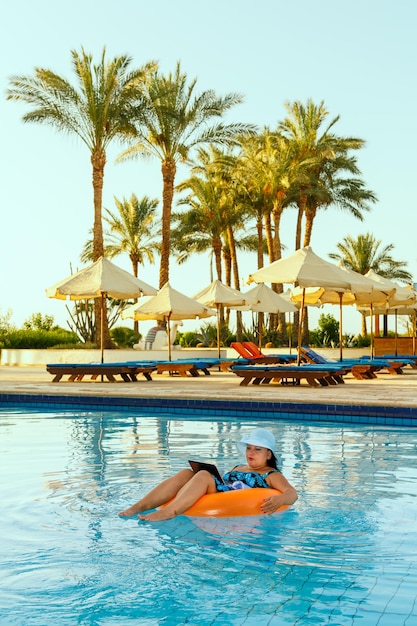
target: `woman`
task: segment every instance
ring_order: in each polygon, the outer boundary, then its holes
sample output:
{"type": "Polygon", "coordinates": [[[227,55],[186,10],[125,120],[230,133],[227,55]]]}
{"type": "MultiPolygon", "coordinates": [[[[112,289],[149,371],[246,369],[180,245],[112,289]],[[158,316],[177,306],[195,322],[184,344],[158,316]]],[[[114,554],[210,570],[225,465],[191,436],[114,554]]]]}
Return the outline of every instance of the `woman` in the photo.
{"type": "Polygon", "coordinates": [[[195,473],[190,469],[184,469],[161,483],[131,507],[118,514],[122,516],[131,516],[139,512],[139,519],[150,521],[160,521],[170,519],[185,512],[204,495],[221,491],[227,491],[244,487],[260,487],[271,488],[281,491],[281,495],[273,495],[265,498],[261,506],[261,511],[266,514],[271,514],[284,505],[292,505],[297,499],[297,494],[294,488],[285,478],[278,469],[274,452],[275,444],[275,436],[269,431],[262,428],[257,428],[248,436],[244,437],[236,444],[239,451],[246,456],[246,465],[237,466],[223,476],[224,485],[210,473],[204,470],[195,473]],[[144,515],[140,514],[160,506],[169,502],[165,507],[144,515]]]}

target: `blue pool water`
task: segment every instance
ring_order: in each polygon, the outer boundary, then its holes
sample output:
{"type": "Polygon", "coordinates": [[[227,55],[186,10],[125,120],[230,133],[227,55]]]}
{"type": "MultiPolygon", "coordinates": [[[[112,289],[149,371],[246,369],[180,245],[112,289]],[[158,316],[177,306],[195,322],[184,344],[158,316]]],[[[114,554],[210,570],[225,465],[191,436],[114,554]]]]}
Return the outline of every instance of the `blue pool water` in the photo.
{"type": "Polygon", "coordinates": [[[57,412],[43,410],[11,408],[0,410],[0,496],[1,508],[0,561],[0,626],[92,626],[133,625],[154,626],[205,625],[244,626],[319,625],[392,626],[417,624],[417,431],[405,428],[226,418],[142,415],[127,412],[70,410],[57,412]],[[234,441],[257,425],[271,429],[277,437],[282,472],[298,488],[299,500],[292,508],[272,516],[228,519],[178,518],[155,525],[116,515],[161,480],[186,465],[189,458],[213,459],[224,472],[237,462],[234,441]]]}

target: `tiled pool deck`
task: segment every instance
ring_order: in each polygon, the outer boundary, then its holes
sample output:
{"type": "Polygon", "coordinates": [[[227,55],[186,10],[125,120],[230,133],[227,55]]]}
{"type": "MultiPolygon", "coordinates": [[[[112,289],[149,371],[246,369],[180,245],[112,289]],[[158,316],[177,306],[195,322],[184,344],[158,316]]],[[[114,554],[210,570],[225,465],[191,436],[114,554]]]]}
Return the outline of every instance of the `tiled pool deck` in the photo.
{"type": "Polygon", "coordinates": [[[407,426],[417,426],[417,371],[406,367],[403,375],[379,374],[376,380],[357,380],[349,375],[345,377],[345,384],[328,387],[312,388],[305,384],[293,387],[275,384],[243,387],[239,385],[240,379],[232,373],[213,370],[210,376],[184,377],[154,374],[152,382],[141,379],[134,383],[85,382],[73,383],[66,382],[54,383],[44,366],[0,366],[0,403],[27,404],[38,407],[49,407],[53,405],[61,408],[79,406],[88,407],[92,409],[114,408],[130,410],[139,409],[152,413],[159,413],[165,409],[180,414],[209,415],[233,417],[304,419],[311,421],[329,421],[407,426]]]}

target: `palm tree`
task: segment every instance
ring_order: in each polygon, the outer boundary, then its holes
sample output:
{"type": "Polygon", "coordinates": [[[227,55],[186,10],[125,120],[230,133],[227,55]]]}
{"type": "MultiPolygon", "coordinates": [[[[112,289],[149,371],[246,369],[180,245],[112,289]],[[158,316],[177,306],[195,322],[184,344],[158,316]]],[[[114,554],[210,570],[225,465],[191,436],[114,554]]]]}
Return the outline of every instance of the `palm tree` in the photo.
{"type": "Polygon", "coordinates": [[[220,118],[234,106],[242,102],[242,97],[234,93],[219,98],[212,89],[195,96],[196,78],[187,85],[187,75],[182,70],[178,61],[174,74],[170,73],[166,76],[155,70],[149,83],[145,85],[144,105],[137,108],[136,122],[137,126],[137,136],[134,144],[120,155],[118,160],[124,160],[141,156],[152,156],[160,158],[163,184],[162,233],[159,287],[162,287],[169,279],[170,234],[172,206],[178,161],[188,162],[192,150],[197,146],[210,143],[225,144],[234,144],[238,134],[253,132],[253,127],[241,123],[225,124],[218,122],[211,124],[213,120],[220,118]]]}
{"type": "MultiPolygon", "coordinates": [[[[295,192],[298,196],[296,202],[298,209],[295,249],[301,247],[303,218],[305,222],[305,229],[303,246],[309,246],[311,242],[313,223],[318,209],[333,206],[349,211],[359,219],[363,219],[363,211],[369,210],[369,203],[377,201],[375,195],[364,187],[363,182],[358,178],[359,172],[355,159],[350,155],[350,151],[360,149],[365,144],[362,139],[351,137],[340,137],[333,132],[333,128],[340,118],[336,116],[324,127],[328,113],[323,101],[317,106],[310,98],[305,105],[300,102],[286,103],[288,116],[278,127],[280,131],[290,142],[294,162],[298,163],[299,169],[295,192]],[[354,174],[355,178],[348,178],[354,174]]],[[[309,342],[308,321],[308,314],[306,309],[304,318],[303,341],[309,342]]]]}
{"type": "MultiPolygon", "coordinates": [[[[133,193],[129,201],[125,197],[122,202],[114,196],[115,203],[120,215],[116,215],[106,208],[103,220],[110,226],[110,231],[104,232],[104,255],[109,258],[113,258],[123,253],[128,253],[132,266],[132,272],[137,278],[139,264],[144,265],[145,259],[154,264],[154,252],[159,250],[159,245],[155,242],[154,222],[159,201],[155,199],[152,200],[145,195],[140,201],[133,193]]],[[[94,257],[93,248],[93,239],[89,239],[84,246],[80,258],[83,263],[92,262],[94,257]]]]}
{"type": "Polygon", "coordinates": [[[193,176],[178,186],[179,191],[191,190],[189,194],[179,200],[177,204],[188,206],[188,211],[181,213],[173,213],[173,220],[176,225],[172,232],[172,242],[174,250],[178,253],[177,262],[182,263],[188,259],[192,253],[201,253],[210,250],[213,256],[217,279],[222,281],[222,256],[223,244],[222,237],[224,230],[224,219],[220,205],[220,194],[213,182],[196,176],[193,176]]]}
{"type": "MultiPolygon", "coordinates": [[[[412,283],[412,274],[405,269],[406,262],[395,260],[391,254],[394,248],[394,244],[389,244],[381,248],[382,240],[377,240],[370,232],[363,235],[359,235],[356,239],[349,235],[336,245],[338,252],[329,253],[329,257],[334,260],[343,262],[346,267],[364,275],[371,269],[380,275],[394,281],[400,281],[406,283],[412,283]]],[[[366,335],[366,319],[364,315],[362,317],[362,336],[366,335]]]]}
{"type": "MultiPolygon", "coordinates": [[[[296,204],[299,178],[303,171],[303,159],[294,158],[292,142],[278,130],[272,131],[266,126],[261,133],[255,137],[246,138],[241,143],[240,166],[234,177],[241,181],[241,187],[246,189],[251,201],[253,215],[256,219],[258,238],[258,267],[263,267],[263,224],[265,229],[265,235],[270,263],[281,258],[283,247],[281,239],[281,222],[284,212],[296,204]]],[[[270,314],[269,319],[269,326],[277,331],[282,341],[286,339],[285,315],[270,314]]],[[[282,284],[276,284],[271,287],[278,293],[282,292],[283,288],[282,284]]],[[[263,324],[263,316],[259,314],[258,321],[260,334],[263,324]]]]}
{"type": "MultiPolygon", "coordinates": [[[[82,47],[80,54],[76,50],[71,51],[72,65],[77,81],[77,86],[73,86],[69,81],[48,69],[36,68],[33,76],[11,76],[7,99],[26,102],[33,108],[23,116],[23,122],[34,123],[45,123],[62,132],[76,136],[89,149],[91,162],[94,206],[93,247],[93,261],[97,260],[103,253],[102,200],[104,173],[108,146],[116,140],[121,140],[134,135],[136,130],[131,117],[133,105],[139,106],[142,88],[150,73],[156,66],[155,62],[150,62],[130,72],[131,58],[126,54],[107,61],[104,47],[99,64],[93,65],[92,55],[86,53],[82,47]]],[[[111,343],[106,318],[103,322],[105,347],[109,347],[111,343]]],[[[98,339],[100,325],[101,311],[98,303],[96,307],[96,335],[98,339]]]]}
{"type": "Polygon", "coordinates": [[[286,192],[288,188],[288,163],[285,163],[280,149],[284,146],[279,137],[268,129],[264,128],[263,132],[254,137],[248,137],[241,140],[241,151],[237,160],[234,175],[243,203],[245,194],[253,216],[256,220],[259,239],[258,258],[258,266],[263,267],[263,229],[262,225],[264,221],[266,241],[270,263],[281,257],[280,222],[285,202],[286,192]]]}
{"type": "Polygon", "coordinates": [[[350,211],[356,218],[363,219],[362,213],[369,210],[369,204],[376,201],[375,195],[364,187],[362,180],[357,177],[360,173],[355,159],[350,155],[350,151],[360,149],[365,144],[362,139],[351,137],[341,137],[335,134],[332,129],[339,119],[339,115],[335,117],[323,129],[328,113],[322,101],[319,106],[308,100],[306,106],[300,102],[286,103],[288,117],[279,124],[279,131],[289,139],[294,161],[302,164],[298,181],[298,197],[297,202],[299,213],[296,236],[296,248],[300,248],[302,219],[305,218],[304,246],[310,245],[314,218],[319,207],[337,206],[339,208],[350,211]],[[345,175],[353,176],[357,178],[349,178],[345,175]]]}
{"type": "MultiPolygon", "coordinates": [[[[225,283],[240,290],[240,277],[237,250],[242,249],[254,251],[257,246],[256,235],[250,233],[248,227],[248,217],[251,218],[252,211],[247,198],[240,193],[235,178],[237,157],[210,144],[209,149],[199,148],[197,161],[192,169],[192,176],[177,186],[179,191],[190,191],[187,197],[180,199],[178,204],[188,205],[192,210],[174,217],[180,226],[180,232],[173,230],[174,244],[178,250],[184,250],[189,237],[192,241],[191,246],[196,251],[196,244],[202,245],[202,233],[206,234],[205,241],[205,250],[211,245],[213,256],[216,262],[217,278],[222,281],[223,266],[225,271],[225,283]]],[[[241,311],[236,313],[237,323],[237,336],[242,337],[241,311]]]]}
{"type": "Polygon", "coordinates": [[[349,157],[345,154],[339,154],[333,159],[326,162],[319,173],[313,173],[310,179],[310,187],[304,207],[305,215],[305,225],[304,246],[310,245],[314,220],[319,208],[326,209],[333,207],[347,211],[357,219],[363,222],[364,218],[363,213],[370,211],[370,204],[377,201],[375,194],[371,191],[365,188],[364,182],[358,177],[359,171],[354,157],[349,157]],[[345,176],[353,173],[353,177],[345,176]]]}
{"type": "Polygon", "coordinates": [[[290,143],[279,131],[272,131],[265,127],[262,133],[254,137],[244,138],[241,142],[241,149],[234,174],[234,178],[239,182],[239,190],[245,189],[250,214],[256,221],[259,238],[258,257],[258,267],[263,267],[263,256],[264,250],[262,221],[265,226],[266,241],[270,263],[281,258],[283,247],[280,230],[282,216],[285,210],[293,205],[297,198],[296,194],[300,165],[292,159],[290,143]]]}
{"type": "MultiPolygon", "coordinates": [[[[235,180],[236,168],[238,158],[211,145],[208,149],[200,148],[198,152],[198,157],[192,169],[192,176],[177,186],[178,191],[191,190],[187,197],[179,199],[178,205],[187,205],[193,208],[199,207],[203,209],[206,219],[203,228],[205,232],[217,233],[213,250],[216,260],[217,276],[220,281],[222,274],[221,258],[223,257],[226,274],[225,282],[230,285],[233,279],[235,288],[239,289],[239,271],[236,253],[237,248],[256,250],[256,238],[248,232],[247,222],[251,215],[251,207],[248,203],[247,198],[242,198],[235,180]],[[241,238],[235,235],[240,232],[245,232],[241,238]]],[[[184,226],[186,222],[192,227],[186,213],[176,217],[184,226]]],[[[176,235],[177,247],[182,247],[176,235]]],[[[196,235],[196,227],[190,234],[196,235]]]]}
{"type": "MultiPolygon", "coordinates": [[[[133,276],[138,277],[138,265],[144,265],[146,260],[150,263],[154,263],[154,252],[160,249],[155,240],[154,225],[158,203],[158,199],[151,199],[145,195],[140,201],[133,193],[128,201],[125,197],[122,202],[115,197],[115,203],[119,214],[112,213],[109,209],[105,209],[104,221],[109,225],[111,231],[104,233],[104,251],[106,257],[113,258],[126,252],[131,260],[133,276]]],[[[80,259],[84,262],[93,260],[93,241],[89,240],[85,245],[80,259]]],[[[134,321],[134,330],[138,331],[138,322],[134,321]]]]}
{"type": "Polygon", "coordinates": [[[363,235],[359,235],[356,239],[349,235],[336,245],[339,252],[329,253],[329,257],[334,260],[341,261],[350,269],[364,275],[371,269],[380,275],[391,280],[406,283],[412,282],[412,274],[405,269],[406,261],[398,261],[393,258],[391,254],[394,249],[394,244],[389,244],[380,249],[382,242],[378,240],[370,232],[363,235]]]}
{"type": "Polygon", "coordinates": [[[251,217],[255,220],[257,239],[257,268],[263,267],[264,263],[265,245],[269,251],[270,261],[273,248],[273,238],[271,221],[270,217],[272,209],[271,195],[265,178],[264,149],[264,143],[263,134],[252,137],[240,138],[240,151],[236,161],[233,176],[236,192],[240,203],[247,205],[251,217]]]}
{"type": "Polygon", "coordinates": [[[106,234],[105,246],[106,256],[112,258],[126,252],[130,259],[134,276],[138,277],[138,265],[144,265],[146,259],[150,263],[154,263],[154,252],[159,250],[159,246],[156,242],[154,228],[157,207],[160,202],[156,199],[151,199],[145,195],[140,201],[133,193],[129,201],[124,198],[121,203],[115,196],[114,201],[120,215],[116,215],[106,208],[104,219],[110,228],[110,232],[106,234]]]}

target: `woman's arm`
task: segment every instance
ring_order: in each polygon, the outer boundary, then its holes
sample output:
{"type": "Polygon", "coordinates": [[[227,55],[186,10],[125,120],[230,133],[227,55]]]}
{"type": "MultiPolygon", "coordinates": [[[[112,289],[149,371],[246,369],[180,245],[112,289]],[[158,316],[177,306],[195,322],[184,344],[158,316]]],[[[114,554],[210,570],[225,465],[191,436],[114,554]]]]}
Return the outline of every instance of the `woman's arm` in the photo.
{"type": "Polygon", "coordinates": [[[267,514],[273,513],[280,507],[284,505],[292,505],[297,500],[298,496],[295,489],[280,472],[272,472],[267,478],[267,483],[272,488],[281,491],[281,495],[272,495],[266,498],[265,499],[261,507],[262,511],[267,514]]]}

